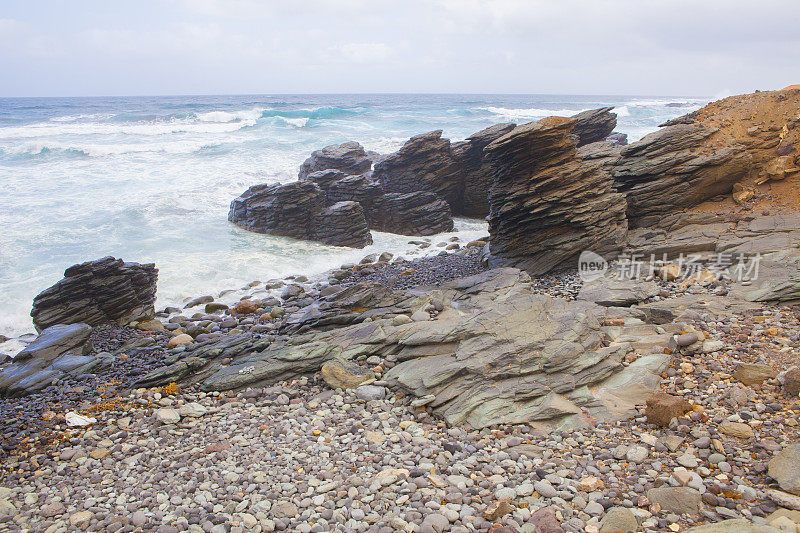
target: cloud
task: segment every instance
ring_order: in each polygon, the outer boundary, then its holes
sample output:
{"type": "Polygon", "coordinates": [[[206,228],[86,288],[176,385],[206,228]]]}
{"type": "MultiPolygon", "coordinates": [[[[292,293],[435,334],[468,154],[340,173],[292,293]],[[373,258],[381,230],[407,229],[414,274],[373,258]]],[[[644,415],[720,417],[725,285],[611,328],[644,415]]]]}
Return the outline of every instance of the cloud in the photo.
{"type": "Polygon", "coordinates": [[[360,64],[382,61],[388,58],[391,53],[391,49],[386,43],[348,43],[341,46],[339,49],[343,57],[350,61],[360,64]]]}

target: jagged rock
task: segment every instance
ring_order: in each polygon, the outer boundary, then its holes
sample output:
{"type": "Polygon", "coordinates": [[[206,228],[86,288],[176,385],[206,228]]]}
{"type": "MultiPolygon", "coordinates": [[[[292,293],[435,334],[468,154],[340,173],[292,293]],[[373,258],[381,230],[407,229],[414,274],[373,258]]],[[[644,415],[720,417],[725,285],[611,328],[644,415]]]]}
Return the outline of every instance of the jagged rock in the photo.
{"type": "Polygon", "coordinates": [[[491,167],[484,155],[484,148],[493,141],[512,130],[516,125],[512,123],[502,123],[491,126],[472,135],[462,142],[453,143],[451,147],[453,156],[460,168],[460,174],[462,181],[461,197],[456,206],[450,205],[455,214],[471,217],[482,218],[489,214],[489,193],[492,183],[491,167]]]}
{"type": "Polygon", "coordinates": [[[662,128],[638,141],[622,148],[620,159],[614,164],[612,172],[617,190],[624,193],[628,202],[628,216],[634,220],[648,215],[657,216],[691,207],[720,194],[728,194],[732,189],[733,185],[747,173],[747,155],[742,146],[735,143],[727,146],[716,146],[711,140],[716,129],[700,124],[676,124],[662,128]]]}
{"type": "Polygon", "coordinates": [[[74,324],[61,324],[48,327],[13,359],[12,364],[0,372],[0,395],[19,396],[31,393],[46,387],[66,373],[83,373],[98,362],[95,357],[86,355],[86,343],[92,330],[88,324],[78,323],[74,324]]]}
{"type": "Polygon", "coordinates": [[[39,331],[56,324],[84,323],[94,325],[110,322],[123,324],[153,316],[158,272],[154,264],[140,264],[110,257],[106,257],[72,266],[65,270],[64,278],[35,297],[31,314],[35,328],[39,331]]]}
{"type": "Polygon", "coordinates": [[[618,279],[607,276],[603,276],[596,279],[584,282],[584,283],[576,299],[589,301],[605,306],[629,306],[651,298],[659,294],[660,289],[654,282],[635,279],[618,279]]]}
{"type": "Polygon", "coordinates": [[[614,107],[605,107],[597,109],[584,111],[570,117],[576,121],[571,134],[579,136],[578,146],[580,146],[604,140],[610,136],[617,124],[617,114],[610,112],[614,107]]]}
{"type": "MultiPolygon", "coordinates": [[[[396,357],[397,364],[383,376],[389,386],[415,398],[424,399],[428,407],[451,424],[468,424],[478,428],[501,423],[527,422],[545,431],[562,426],[575,426],[587,423],[585,413],[602,420],[615,420],[629,415],[652,394],[672,356],[652,352],[657,344],[666,349],[669,334],[658,335],[647,343],[650,355],[642,356],[626,367],[621,362],[628,350],[643,350],[636,342],[625,342],[626,328],[619,328],[615,343],[600,324],[607,309],[588,302],[571,302],[533,293],[529,276],[515,269],[499,269],[451,282],[430,293],[416,294],[394,291],[379,292],[369,284],[330,297],[339,301],[329,309],[319,305],[305,324],[314,325],[324,322],[328,312],[341,317],[350,305],[356,322],[331,329],[310,329],[259,341],[246,335],[191,348],[185,355],[209,361],[202,371],[183,378],[200,384],[202,390],[228,390],[252,385],[273,383],[321,369],[322,365],[334,359],[361,362],[370,357],[396,357]],[[443,304],[437,319],[394,325],[393,316],[426,308],[433,299],[443,304]],[[458,302],[455,310],[450,302],[458,302]]],[[[142,383],[170,380],[187,370],[185,366],[155,371],[142,383]]],[[[636,338],[642,341],[642,333],[637,330],[636,338]]]]}
{"type": "Polygon", "coordinates": [[[456,212],[461,200],[461,168],[453,158],[450,141],[441,137],[442,130],[438,130],[412,137],[396,152],[385,157],[375,164],[372,177],[379,182],[387,193],[414,193],[422,191],[434,193],[444,200],[456,212]]]}
{"type": "Polygon", "coordinates": [[[246,229],[260,233],[319,241],[330,245],[362,248],[372,243],[363,210],[357,202],[339,202],[327,208],[324,194],[319,186],[306,180],[283,185],[258,185],[251,187],[232,202],[228,220],[246,229]]]}
{"type": "Polygon", "coordinates": [[[573,119],[551,118],[520,126],[489,144],[485,150],[494,170],[495,181],[490,194],[489,230],[490,234],[490,265],[497,266],[505,265],[518,267],[538,276],[557,267],[577,265],[577,258],[582,251],[589,250],[602,255],[610,255],[622,248],[627,233],[626,206],[624,197],[612,190],[613,180],[604,167],[615,154],[608,143],[587,145],[579,149],[570,133],[577,122],[573,119]]]}
{"type": "Polygon", "coordinates": [[[448,204],[436,195],[429,192],[412,192],[410,193],[389,193],[377,198],[368,214],[370,227],[376,230],[407,235],[432,235],[453,230],[453,222],[448,204]]]}
{"type": "Polygon", "coordinates": [[[316,151],[301,165],[298,176],[301,180],[306,178],[309,174],[319,171],[332,169],[339,170],[348,175],[356,175],[365,173],[371,168],[372,162],[368,154],[359,143],[351,141],[338,145],[332,145],[316,151]]]}

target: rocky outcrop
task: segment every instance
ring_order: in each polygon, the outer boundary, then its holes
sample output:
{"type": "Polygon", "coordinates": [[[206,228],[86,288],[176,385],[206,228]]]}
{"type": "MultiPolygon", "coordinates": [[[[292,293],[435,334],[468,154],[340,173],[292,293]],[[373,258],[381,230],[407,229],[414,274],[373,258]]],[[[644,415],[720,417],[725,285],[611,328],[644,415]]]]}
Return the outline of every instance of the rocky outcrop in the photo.
{"type": "Polygon", "coordinates": [[[379,182],[387,193],[410,193],[422,191],[434,193],[446,201],[457,214],[461,198],[461,169],[452,156],[450,141],[441,137],[442,129],[415,136],[408,140],[400,150],[383,158],[376,164],[372,175],[375,180],[379,182]]]}
{"type": "Polygon", "coordinates": [[[85,323],[91,325],[113,322],[124,324],[153,315],[158,272],[154,264],[140,264],[109,257],[70,266],[65,272],[64,278],[35,297],[31,314],[37,331],[59,324],[85,323]]]}
{"type": "Polygon", "coordinates": [[[484,156],[484,148],[493,141],[512,130],[516,126],[512,123],[502,123],[491,126],[472,135],[462,142],[452,143],[452,150],[453,156],[459,166],[462,183],[460,200],[456,206],[451,206],[457,214],[470,217],[483,218],[489,214],[489,193],[492,183],[492,178],[490,165],[484,156]]]}
{"type": "Polygon", "coordinates": [[[391,193],[380,196],[374,202],[368,214],[370,227],[376,230],[406,235],[432,235],[443,232],[452,231],[454,227],[448,204],[436,195],[428,192],[413,192],[411,193],[391,193]]]}
{"type": "Polygon", "coordinates": [[[720,147],[712,140],[715,130],[702,124],[676,124],[661,129],[632,144],[622,148],[620,159],[612,166],[616,189],[625,194],[628,204],[628,215],[635,225],[644,225],[638,219],[645,217],[659,217],[691,207],[720,194],[728,194],[732,189],[734,184],[744,177],[747,171],[747,155],[742,146],[735,143],[720,147]]]}
{"type": "Polygon", "coordinates": [[[78,375],[85,373],[98,364],[97,358],[86,354],[87,350],[86,344],[92,329],[89,325],[76,323],[54,325],[43,330],[40,335],[15,357],[11,364],[0,372],[0,396],[19,396],[32,393],[42,389],[61,378],[65,374],[78,375]]]}
{"type": "Polygon", "coordinates": [[[331,205],[343,201],[356,201],[363,207],[365,213],[369,213],[376,199],[385,193],[381,185],[373,180],[362,175],[348,175],[338,170],[325,170],[309,174],[305,179],[318,184],[324,194],[327,205],[331,205]]]}
{"type": "Polygon", "coordinates": [[[617,115],[611,112],[614,107],[604,107],[597,109],[584,111],[571,117],[576,121],[572,131],[572,135],[577,135],[578,139],[578,147],[607,139],[612,133],[617,124],[617,115]]]}
{"type": "Polygon", "coordinates": [[[624,244],[627,232],[626,205],[624,196],[613,191],[613,179],[606,169],[609,160],[616,156],[615,149],[607,143],[599,146],[595,143],[578,149],[571,133],[576,123],[574,119],[552,118],[520,126],[491,143],[485,150],[493,168],[495,181],[489,197],[491,211],[489,217],[491,265],[515,266],[537,275],[562,266],[575,266],[580,253],[586,249],[604,255],[620,250],[624,244]]]}
{"type": "Polygon", "coordinates": [[[479,428],[501,423],[527,422],[546,432],[556,427],[580,426],[598,420],[615,420],[629,415],[637,404],[643,404],[660,384],[659,374],[672,359],[666,352],[670,336],[686,326],[679,324],[654,327],[636,321],[634,341],[625,326],[605,327],[606,308],[587,302],[570,302],[533,292],[529,276],[517,269],[499,269],[446,283],[440,289],[425,293],[393,291],[371,284],[358,284],[326,297],[288,319],[274,340],[243,334],[187,347],[185,352],[171,355],[167,366],[152,372],[138,383],[143,387],[177,380],[198,384],[203,390],[226,390],[273,383],[320,370],[325,363],[348,361],[364,366],[368,358],[379,358],[392,368],[383,376],[392,389],[416,397],[451,424],[467,424],[479,428]],[[625,367],[621,361],[631,352],[647,353],[625,367]],[[437,308],[434,319],[424,309],[437,308]],[[402,314],[407,320],[396,320],[402,314]]]}
{"type": "Polygon", "coordinates": [[[319,171],[332,169],[341,171],[348,175],[356,175],[365,173],[371,168],[372,162],[368,154],[359,143],[351,141],[338,145],[332,145],[313,152],[311,156],[304,161],[300,168],[298,175],[299,179],[304,179],[310,174],[319,171]]]}
{"type": "Polygon", "coordinates": [[[355,202],[338,202],[328,207],[322,188],[314,183],[305,180],[283,185],[258,185],[251,187],[232,202],[228,220],[248,230],[267,234],[317,241],[336,246],[347,246],[361,248],[372,243],[362,206],[355,202]]]}

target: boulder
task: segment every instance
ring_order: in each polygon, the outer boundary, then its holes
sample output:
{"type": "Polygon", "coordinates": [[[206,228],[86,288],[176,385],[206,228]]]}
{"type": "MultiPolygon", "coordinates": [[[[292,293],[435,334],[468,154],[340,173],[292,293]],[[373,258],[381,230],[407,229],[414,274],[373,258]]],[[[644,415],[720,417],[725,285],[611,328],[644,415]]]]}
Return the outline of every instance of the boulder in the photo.
{"type": "Polygon", "coordinates": [[[376,198],[368,214],[369,226],[375,230],[406,235],[432,235],[443,232],[452,231],[454,227],[448,204],[436,195],[429,192],[413,192],[409,193],[389,193],[376,198]]]}
{"type": "Polygon", "coordinates": [[[776,376],[777,372],[769,365],[765,364],[751,363],[739,363],[736,367],[732,375],[736,379],[747,385],[761,384],[766,380],[776,376]]]}
{"type": "Polygon", "coordinates": [[[661,392],[657,392],[647,400],[645,414],[649,423],[664,427],[669,427],[671,419],[683,416],[686,412],[691,410],[691,406],[683,397],[675,396],[661,392]]]}
{"type": "Polygon", "coordinates": [[[783,377],[782,386],[783,390],[789,397],[796,398],[800,395],[800,366],[789,369],[783,377]]]}
{"type": "Polygon", "coordinates": [[[59,324],[85,323],[93,326],[110,322],[126,324],[136,320],[153,316],[158,272],[154,264],[140,264],[109,257],[70,266],[64,271],[64,278],[35,297],[31,314],[37,331],[59,324]]]}
{"type": "Polygon", "coordinates": [[[332,388],[337,389],[358,389],[363,383],[374,380],[375,375],[368,369],[360,366],[349,361],[337,360],[333,360],[323,364],[320,371],[324,381],[332,388]]]}
{"type": "Polygon", "coordinates": [[[597,109],[584,111],[570,117],[576,121],[571,134],[578,136],[578,147],[607,139],[612,133],[617,124],[617,115],[611,112],[614,107],[605,107],[597,109]]]}
{"type": "Polygon", "coordinates": [[[313,240],[336,246],[345,246],[362,248],[372,243],[363,210],[357,202],[339,202],[328,207],[321,188],[313,182],[300,181],[284,185],[258,185],[251,187],[232,202],[228,218],[233,223],[251,231],[300,239],[313,240]]]}
{"type": "Polygon", "coordinates": [[[609,509],[603,517],[600,524],[600,533],[630,533],[638,531],[639,527],[637,520],[633,513],[625,507],[618,506],[609,509]]]}
{"type": "Polygon", "coordinates": [[[332,145],[313,152],[310,157],[306,159],[300,168],[298,176],[301,180],[307,178],[309,174],[319,171],[332,169],[341,171],[347,175],[356,175],[365,173],[371,168],[372,162],[369,156],[359,143],[351,141],[338,145],[332,145]]]}
{"type": "Polygon", "coordinates": [[[602,255],[611,255],[622,249],[627,234],[626,205],[624,197],[612,190],[613,180],[605,168],[609,158],[615,158],[615,149],[606,143],[596,143],[577,148],[574,136],[570,135],[576,120],[553,117],[520,126],[489,144],[485,150],[492,165],[495,179],[489,199],[490,266],[517,266],[536,276],[559,267],[573,267],[582,251],[589,250],[602,255]]]}
{"type": "Polygon", "coordinates": [[[703,508],[701,494],[693,488],[685,487],[660,487],[647,490],[647,497],[651,503],[660,505],[661,509],[667,512],[671,512],[679,515],[686,514],[698,516],[703,508]]]}
{"type": "Polygon", "coordinates": [[[768,472],[771,477],[776,480],[782,490],[795,495],[800,495],[800,444],[792,444],[774,455],[769,464],[768,472]]]}
{"type": "Polygon", "coordinates": [[[0,371],[0,396],[20,396],[41,390],[66,374],[78,375],[98,363],[94,356],[85,355],[88,351],[87,342],[92,329],[88,324],[60,324],[51,326],[44,330],[13,359],[11,364],[0,371]]]}

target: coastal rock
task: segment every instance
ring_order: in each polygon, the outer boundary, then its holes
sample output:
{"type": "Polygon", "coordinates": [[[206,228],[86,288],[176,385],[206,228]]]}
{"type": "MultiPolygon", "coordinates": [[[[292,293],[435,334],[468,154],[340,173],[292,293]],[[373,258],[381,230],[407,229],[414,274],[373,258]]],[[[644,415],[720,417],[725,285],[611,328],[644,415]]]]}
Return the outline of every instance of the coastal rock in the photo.
{"type": "Polygon", "coordinates": [[[696,526],[686,530],[686,533],[780,533],[781,530],[766,524],[756,524],[746,519],[730,519],[710,524],[696,526]]]}
{"type": "Polygon", "coordinates": [[[617,124],[617,114],[610,112],[615,108],[611,107],[604,107],[585,111],[572,116],[571,118],[575,120],[575,124],[572,130],[572,134],[578,136],[578,147],[607,139],[612,133],[617,124]]]}
{"type": "Polygon", "coordinates": [[[376,199],[385,192],[380,184],[367,177],[360,175],[348,175],[338,170],[325,170],[309,174],[305,179],[319,185],[325,197],[326,204],[331,205],[344,201],[351,201],[358,202],[363,208],[365,213],[369,213],[376,199]]]}
{"type": "Polygon", "coordinates": [[[662,392],[658,392],[647,400],[645,413],[648,423],[654,424],[663,427],[669,427],[671,420],[682,416],[687,412],[691,410],[691,406],[683,397],[675,396],[662,392]]]}
{"type": "Polygon", "coordinates": [[[333,360],[322,365],[320,372],[324,381],[332,388],[337,389],[354,389],[359,387],[364,383],[374,379],[374,374],[368,369],[362,367],[349,361],[337,360],[333,360]]]}
{"type": "Polygon", "coordinates": [[[442,130],[437,130],[412,137],[398,151],[383,158],[375,164],[372,177],[381,184],[387,193],[414,193],[424,191],[435,194],[441,198],[457,213],[461,196],[461,168],[453,158],[450,140],[441,138],[442,130]]]}
{"type": "Polygon", "coordinates": [[[372,161],[364,149],[359,143],[352,141],[341,144],[328,146],[313,152],[310,157],[306,159],[300,168],[298,176],[301,180],[305,179],[312,173],[332,169],[341,171],[347,175],[358,175],[366,172],[372,167],[372,161]]]}
{"type": "Polygon", "coordinates": [[[451,144],[453,157],[460,168],[460,175],[462,180],[460,200],[457,205],[451,207],[455,214],[470,217],[482,218],[487,216],[489,212],[489,193],[493,180],[491,172],[491,167],[484,154],[484,148],[493,141],[512,130],[516,125],[512,123],[501,123],[489,127],[470,136],[464,141],[451,144]]]}
{"type": "Polygon", "coordinates": [[[232,202],[228,220],[248,230],[267,234],[317,241],[336,246],[346,246],[360,248],[369,245],[372,241],[361,206],[355,202],[340,202],[328,207],[320,186],[306,180],[284,185],[258,185],[251,187],[232,202]]]}
{"type": "Polygon", "coordinates": [[[686,514],[698,516],[703,506],[700,492],[688,487],[661,487],[651,489],[647,491],[647,497],[651,503],[660,505],[661,509],[670,512],[677,514],[686,514]]]}
{"type": "Polygon", "coordinates": [[[106,257],[72,266],[65,270],[64,278],[35,297],[31,314],[35,328],[40,331],[56,324],[68,324],[81,323],[95,325],[111,322],[123,324],[153,316],[158,272],[154,264],[140,264],[110,257],[106,257]]]}
{"type": "Polygon", "coordinates": [[[624,197],[612,190],[613,180],[605,168],[609,158],[615,158],[614,148],[604,143],[596,143],[577,148],[571,132],[577,122],[573,119],[551,118],[519,126],[486,147],[487,156],[493,166],[495,181],[489,198],[491,209],[489,219],[491,266],[518,266],[535,275],[543,274],[557,267],[575,265],[581,252],[587,250],[603,255],[610,255],[622,248],[627,234],[626,205],[624,197]]]}
{"type": "Polygon", "coordinates": [[[412,192],[403,194],[399,193],[389,193],[377,198],[368,214],[370,227],[376,230],[406,235],[432,235],[443,232],[451,231],[454,227],[448,204],[436,195],[429,192],[412,192]]]}
{"type": "MultiPolygon", "coordinates": [[[[607,309],[588,302],[570,302],[532,292],[529,276],[515,269],[499,269],[446,283],[432,294],[410,295],[401,291],[365,292],[365,287],[355,289],[342,299],[335,309],[345,309],[343,301],[364,302],[349,325],[322,330],[305,329],[303,334],[283,335],[259,348],[244,335],[240,341],[195,348],[190,355],[206,358],[211,364],[199,377],[202,390],[229,390],[255,383],[273,383],[313,371],[334,360],[361,362],[372,356],[396,359],[397,363],[383,376],[389,387],[418,399],[425,398],[426,406],[449,423],[483,427],[501,423],[529,423],[544,431],[587,424],[586,414],[602,420],[615,420],[629,415],[653,393],[671,356],[664,354],[643,356],[627,367],[621,363],[632,343],[611,343],[600,326],[607,309]],[[393,316],[424,308],[435,299],[443,304],[436,319],[394,325],[393,316]],[[233,359],[228,366],[216,363],[227,358],[233,359]],[[372,322],[351,322],[365,319],[368,312],[372,322]],[[457,301],[457,311],[448,304],[457,301]]],[[[320,306],[308,315],[308,320],[322,321],[329,311],[320,306]]],[[[161,381],[172,378],[180,369],[151,373],[161,381]]],[[[647,344],[667,346],[669,334],[659,335],[647,344]]]]}
{"type": "Polygon", "coordinates": [[[67,373],[78,375],[97,363],[96,358],[85,354],[86,343],[92,330],[88,324],[69,324],[67,325],[54,325],[42,331],[35,340],[20,352],[13,360],[11,364],[0,372],[0,396],[20,396],[40,390],[67,373]]]}
{"type": "Polygon", "coordinates": [[[739,363],[733,373],[733,378],[738,380],[747,385],[761,384],[767,379],[774,377],[777,373],[775,371],[770,365],[754,363],[739,363]]]}

